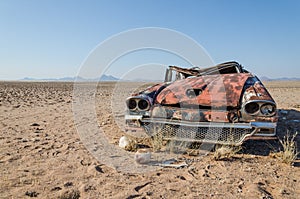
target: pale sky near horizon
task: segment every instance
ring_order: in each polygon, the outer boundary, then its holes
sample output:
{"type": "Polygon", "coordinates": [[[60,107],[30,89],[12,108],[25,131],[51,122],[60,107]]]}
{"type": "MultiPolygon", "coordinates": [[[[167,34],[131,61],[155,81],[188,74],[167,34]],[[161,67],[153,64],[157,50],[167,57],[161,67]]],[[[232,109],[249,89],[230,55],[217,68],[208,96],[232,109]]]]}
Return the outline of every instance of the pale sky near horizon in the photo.
{"type": "MultiPolygon", "coordinates": [[[[252,72],[260,76],[266,76],[271,78],[288,77],[300,77],[300,1],[294,0],[279,1],[273,0],[200,0],[174,1],[160,0],[101,0],[74,1],[70,0],[47,0],[43,1],[33,0],[1,0],[0,8],[0,80],[17,80],[25,77],[40,78],[55,78],[76,76],[82,64],[92,50],[100,43],[112,36],[124,31],[136,28],[151,27],[157,27],[171,29],[182,33],[190,37],[200,44],[208,53],[215,63],[235,60],[239,62],[252,72]]],[[[155,63],[161,62],[163,64],[190,66],[185,62],[167,54],[150,53],[151,55],[142,53],[122,59],[107,72],[117,77],[124,76],[131,65],[155,63]]]]}

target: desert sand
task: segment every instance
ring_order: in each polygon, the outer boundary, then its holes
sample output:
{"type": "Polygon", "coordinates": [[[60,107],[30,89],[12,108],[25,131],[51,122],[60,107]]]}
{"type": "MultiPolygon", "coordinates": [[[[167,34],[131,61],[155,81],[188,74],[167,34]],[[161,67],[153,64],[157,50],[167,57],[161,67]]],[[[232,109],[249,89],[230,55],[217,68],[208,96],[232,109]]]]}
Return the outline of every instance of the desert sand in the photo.
{"type": "MultiPolygon", "coordinates": [[[[188,166],[181,168],[167,168],[159,167],[151,172],[136,173],[132,172],[126,173],[110,167],[105,162],[94,157],[85,147],[76,129],[72,107],[73,83],[61,82],[0,82],[0,198],[28,198],[32,197],[41,198],[300,198],[300,167],[299,156],[293,166],[284,163],[274,155],[281,149],[278,141],[248,141],[244,143],[241,151],[229,160],[214,160],[211,152],[204,156],[190,156],[182,154],[178,156],[187,162],[188,166]]],[[[300,82],[265,82],[266,86],[277,103],[279,111],[278,136],[281,140],[288,130],[291,133],[300,132],[300,82]]],[[[96,110],[98,123],[110,139],[111,144],[118,148],[118,140],[124,133],[117,125],[111,109],[111,98],[115,83],[102,83],[96,94],[97,101],[96,110]]],[[[300,144],[300,135],[296,139],[299,152],[300,144]]],[[[122,117],[122,110],[120,110],[120,117],[122,117]]]]}

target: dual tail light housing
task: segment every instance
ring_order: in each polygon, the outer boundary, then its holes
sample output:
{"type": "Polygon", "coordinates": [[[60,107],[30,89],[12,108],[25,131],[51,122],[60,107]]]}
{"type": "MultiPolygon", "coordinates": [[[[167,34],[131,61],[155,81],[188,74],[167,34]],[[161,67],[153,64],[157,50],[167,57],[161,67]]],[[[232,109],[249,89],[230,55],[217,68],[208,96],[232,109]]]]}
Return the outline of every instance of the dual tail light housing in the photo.
{"type": "Polygon", "coordinates": [[[270,101],[269,102],[263,101],[253,100],[255,101],[250,101],[246,103],[243,107],[244,112],[250,115],[255,116],[274,116],[276,113],[276,105],[274,102],[270,101]]]}
{"type": "Polygon", "coordinates": [[[147,96],[143,96],[143,95],[141,96],[137,96],[131,97],[126,100],[126,104],[129,110],[132,111],[148,111],[150,108],[152,104],[152,99],[147,96]]]}

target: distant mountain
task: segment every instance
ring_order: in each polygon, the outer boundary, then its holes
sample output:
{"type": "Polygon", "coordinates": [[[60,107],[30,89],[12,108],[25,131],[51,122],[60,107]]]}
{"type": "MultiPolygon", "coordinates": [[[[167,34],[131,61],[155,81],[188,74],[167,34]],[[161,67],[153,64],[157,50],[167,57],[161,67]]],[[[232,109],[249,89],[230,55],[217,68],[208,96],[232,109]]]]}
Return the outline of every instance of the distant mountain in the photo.
{"type": "Polygon", "coordinates": [[[282,78],[278,78],[274,80],[281,81],[300,81],[300,78],[294,78],[296,77],[292,78],[288,78],[284,77],[282,78]]]}
{"type": "Polygon", "coordinates": [[[56,81],[71,82],[76,80],[77,81],[118,81],[119,79],[111,75],[102,75],[101,78],[84,78],[79,76],[75,77],[71,77],[55,78],[44,78],[40,79],[36,78],[26,77],[22,79],[19,80],[22,81],[56,81]]]}
{"type": "Polygon", "coordinates": [[[263,76],[259,78],[261,81],[271,81],[271,79],[265,76],[263,76]]]}
{"type": "Polygon", "coordinates": [[[100,79],[100,81],[118,81],[119,79],[111,75],[102,75],[100,79]]]}
{"type": "Polygon", "coordinates": [[[296,77],[292,78],[283,77],[281,78],[269,78],[265,76],[263,76],[259,78],[261,79],[259,80],[264,81],[300,81],[300,78],[294,78],[296,77]]]}
{"type": "Polygon", "coordinates": [[[133,82],[162,82],[165,80],[161,80],[155,79],[157,80],[151,79],[153,80],[149,79],[138,78],[134,79],[122,79],[122,81],[133,82]]]}
{"type": "MultiPolygon", "coordinates": [[[[140,82],[160,82],[163,80],[154,80],[138,79],[138,78],[133,80],[119,79],[111,75],[102,75],[101,78],[84,78],[79,76],[75,77],[71,77],[55,78],[44,78],[40,79],[36,78],[26,77],[22,79],[19,80],[22,81],[56,81],[67,82],[80,81],[84,82],[99,81],[119,81],[140,82]]],[[[280,78],[271,78],[264,76],[263,76],[259,78],[261,81],[300,81],[300,78],[288,78],[284,77],[280,78]]]]}

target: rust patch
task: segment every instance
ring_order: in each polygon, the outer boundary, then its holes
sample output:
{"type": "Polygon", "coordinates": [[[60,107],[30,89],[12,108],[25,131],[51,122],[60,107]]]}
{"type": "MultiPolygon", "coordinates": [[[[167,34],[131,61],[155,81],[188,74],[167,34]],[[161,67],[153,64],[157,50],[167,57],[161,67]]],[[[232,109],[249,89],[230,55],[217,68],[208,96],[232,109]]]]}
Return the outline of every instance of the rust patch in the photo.
{"type": "Polygon", "coordinates": [[[191,109],[183,108],[167,107],[161,106],[157,106],[152,109],[152,112],[151,117],[170,119],[182,120],[196,122],[231,122],[232,117],[230,116],[234,115],[238,115],[233,112],[234,111],[216,110],[203,110],[195,108],[189,108],[191,109]]]}
{"type": "Polygon", "coordinates": [[[267,90],[260,82],[256,82],[253,86],[250,86],[250,87],[246,89],[244,97],[245,102],[253,100],[266,100],[275,102],[267,90]]]}
{"type": "Polygon", "coordinates": [[[222,107],[227,106],[236,107],[238,106],[243,87],[247,79],[253,75],[246,73],[239,73],[237,74],[230,74],[212,75],[189,78],[177,81],[170,85],[159,93],[156,99],[156,102],[163,105],[172,105],[177,104],[186,105],[196,105],[218,107],[222,107]],[[203,89],[200,95],[191,98],[185,94],[188,89],[189,89],[203,89]]]}
{"type": "Polygon", "coordinates": [[[271,117],[257,116],[252,117],[254,118],[253,121],[266,122],[274,122],[272,123],[278,122],[278,116],[276,115],[271,117]]]}

